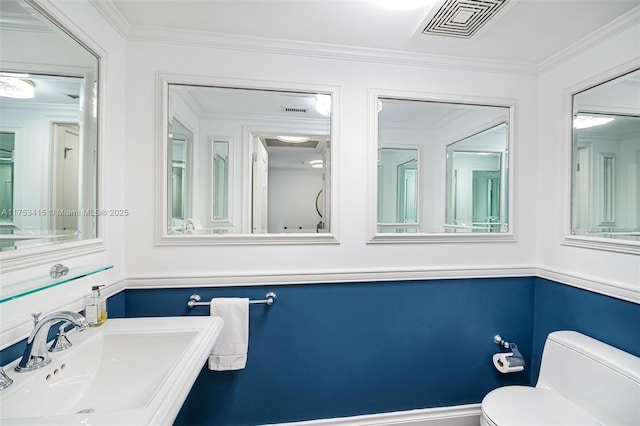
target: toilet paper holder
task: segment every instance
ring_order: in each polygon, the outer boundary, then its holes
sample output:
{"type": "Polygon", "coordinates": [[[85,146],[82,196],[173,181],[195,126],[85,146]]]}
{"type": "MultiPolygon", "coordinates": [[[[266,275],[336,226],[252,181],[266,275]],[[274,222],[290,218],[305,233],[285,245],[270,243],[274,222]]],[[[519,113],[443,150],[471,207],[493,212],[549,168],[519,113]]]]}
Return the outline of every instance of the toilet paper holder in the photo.
{"type": "Polygon", "coordinates": [[[524,359],[522,355],[519,351],[516,344],[512,342],[508,342],[502,339],[501,335],[494,335],[494,342],[499,345],[505,349],[509,350],[513,355],[507,356],[506,359],[509,367],[516,367],[520,366],[524,367],[525,363],[524,359]]]}

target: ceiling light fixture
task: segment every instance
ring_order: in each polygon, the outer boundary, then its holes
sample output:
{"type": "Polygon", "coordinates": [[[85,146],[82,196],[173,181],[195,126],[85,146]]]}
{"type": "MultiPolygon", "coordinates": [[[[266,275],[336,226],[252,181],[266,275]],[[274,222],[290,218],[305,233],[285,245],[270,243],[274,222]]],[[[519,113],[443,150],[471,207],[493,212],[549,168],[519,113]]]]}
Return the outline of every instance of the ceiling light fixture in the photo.
{"type": "Polygon", "coordinates": [[[5,97],[21,99],[29,99],[35,97],[34,83],[30,80],[19,78],[12,76],[8,76],[4,74],[0,76],[0,96],[5,97]]]}
{"type": "Polygon", "coordinates": [[[327,117],[331,115],[331,96],[327,94],[316,94],[316,111],[320,114],[327,117]]]}
{"type": "Polygon", "coordinates": [[[576,115],[574,119],[574,128],[581,129],[598,126],[606,124],[614,120],[614,117],[606,117],[583,115],[576,115]]]}
{"type": "Polygon", "coordinates": [[[282,142],[289,143],[302,143],[307,142],[311,139],[309,137],[297,136],[287,136],[283,135],[281,136],[277,136],[276,139],[282,142]]]}

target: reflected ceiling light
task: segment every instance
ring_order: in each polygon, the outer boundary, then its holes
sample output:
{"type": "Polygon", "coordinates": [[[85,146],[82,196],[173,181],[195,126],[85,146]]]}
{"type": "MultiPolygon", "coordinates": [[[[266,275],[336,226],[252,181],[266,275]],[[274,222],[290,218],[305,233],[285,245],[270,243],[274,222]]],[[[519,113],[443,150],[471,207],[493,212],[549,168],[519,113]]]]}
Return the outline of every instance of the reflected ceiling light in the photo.
{"type": "Polygon", "coordinates": [[[297,136],[286,136],[282,135],[284,136],[277,136],[276,139],[282,142],[289,143],[302,143],[307,142],[311,139],[309,137],[297,136]]]}
{"type": "Polygon", "coordinates": [[[591,116],[587,115],[577,115],[574,119],[574,128],[581,129],[603,125],[610,122],[615,119],[612,117],[591,116]]]}
{"type": "Polygon", "coordinates": [[[323,160],[313,160],[308,162],[308,164],[313,168],[323,168],[324,166],[323,160]]]}
{"type": "Polygon", "coordinates": [[[0,77],[0,96],[5,97],[21,99],[26,99],[33,98],[35,95],[34,85],[32,81],[21,78],[18,78],[14,76],[9,76],[3,73],[0,77]]]}
{"type": "Polygon", "coordinates": [[[331,115],[331,96],[326,94],[316,94],[316,111],[320,114],[327,117],[331,115]]]}
{"type": "Polygon", "coordinates": [[[425,8],[432,5],[438,1],[436,0],[373,0],[373,3],[386,9],[399,10],[413,10],[418,9],[425,8]]]}

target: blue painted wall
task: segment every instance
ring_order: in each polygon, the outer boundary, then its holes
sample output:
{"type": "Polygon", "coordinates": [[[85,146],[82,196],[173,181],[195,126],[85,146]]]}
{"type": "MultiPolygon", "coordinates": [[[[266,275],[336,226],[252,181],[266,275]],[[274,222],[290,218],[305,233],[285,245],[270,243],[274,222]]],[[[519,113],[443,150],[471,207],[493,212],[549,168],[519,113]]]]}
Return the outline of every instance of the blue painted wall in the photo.
{"type": "Polygon", "coordinates": [[[326,418],[480,402],[486,393],[496,387],[509,384],[529,384],[529,372],[503,376],[492,367],[491,355],[498,349],[492,339],[497,332],[516,342],[529,363],[531,351],[534,287],[534,278],[470,279],[373,283],[309,284],[303,285],[193,289],[127,290],[126,295],[126,316],[208,315],[208,307],[186,308],[190,294],[198,293],[206,300],[215,297],[248,297],[261,300],[269,290],[278,294],[275,306],[255,305],[250,306],[250,342],[247,369],[234,372],[215,372],[203,369],[177,420],[176,424],[241,425],[326,418]]]}
{"type": "MultiPolygon", "coordinates": [[[[206,300],[215,297],[248,297],[261,300],[269,290],[279,295],[274,306],[254,305],[250,306],[250,342],[247,369],[233,372],[214,372],[203,368],[176,421],[177,425],[251,425],[455,405],[480,402],[486,393],[497,387],[512,384],[534,385],[537,379],[544,341],[549,332],[562,329],[577,330],[640,357],[640,306],[635,304],[542,279],[529,278],[470,279],[363,283],[318,284],[213,288],[128,290],[109,298],[109,317],[208,315],[208,307],[187,308],[186,304],[191,294],[198,293],[206,300]],[[518,343],[529,367],[522,373],[501,376],[491,365],[491,355],[498,350],[492,339],[495,332],[518,343]]],[[[22,355],[24,341],[0,352],[0,359],[3,365],[22,355]]]]}
{"type": "Polygon", "coordinates": [[[558,283],[540,278],[535,278],[533,349],[531,368],[531,383],[535,385],[537,381],[544,344],[548,334],[554,331],[563,330],[574,330],[582,333],[632,354],[640,357],[640,306],[636,304],[558,283]]]}

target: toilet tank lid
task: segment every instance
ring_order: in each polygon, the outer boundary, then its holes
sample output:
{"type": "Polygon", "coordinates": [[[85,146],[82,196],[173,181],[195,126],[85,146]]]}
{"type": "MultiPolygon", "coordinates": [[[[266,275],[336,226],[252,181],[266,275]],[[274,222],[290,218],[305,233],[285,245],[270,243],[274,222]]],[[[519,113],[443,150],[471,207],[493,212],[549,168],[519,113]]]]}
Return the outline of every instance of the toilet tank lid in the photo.
{"type": "Polygon", "coordinates": [[[580,353],[612,369],[634,381],[640,384],[640,358],[597,340],[583,334],[573,331],[557,331],[549,334],[547,339],[580,353]]]}

